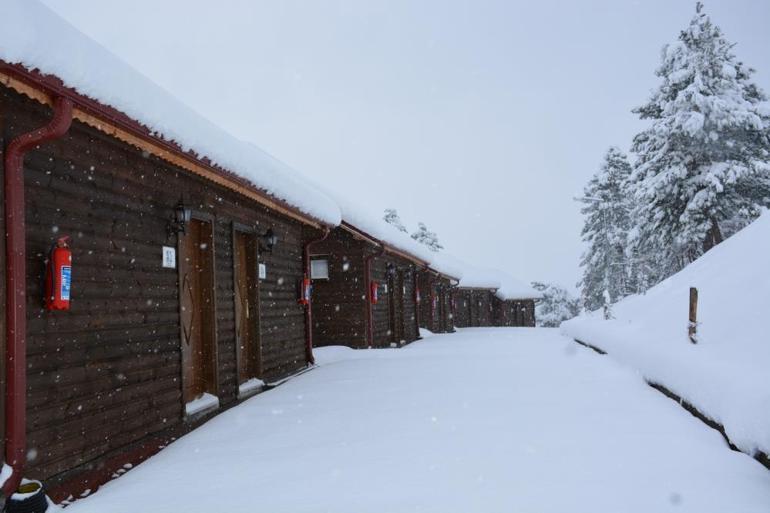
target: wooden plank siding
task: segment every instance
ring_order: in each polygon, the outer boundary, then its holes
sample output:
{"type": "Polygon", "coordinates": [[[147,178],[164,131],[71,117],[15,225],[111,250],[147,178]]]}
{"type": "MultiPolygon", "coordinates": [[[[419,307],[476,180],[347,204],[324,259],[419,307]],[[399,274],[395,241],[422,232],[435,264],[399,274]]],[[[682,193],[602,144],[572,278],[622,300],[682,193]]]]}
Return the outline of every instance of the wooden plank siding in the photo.
{"type": "MultiPolygon", "coordinates": [[[[25,162],[27,234],[28,383],[28,446],[32,449],[27,475],[56,484],[99,466],[100,462],[150,438],[177,436],[208,418],[185,419],[181,390],[178,271],[161,267],[161,246],[176,246],[176,235],[167,235],[167,225],[179,200],[212,219],[215,258],[216,376],[221,411],[238,402],[238,381],[236,359],[233,268],[233,223],[254,227],[259,234],[271,226],[279,240],[272,252],[261,252],[260,259],[267,267],[267,278],[259,282],[262,378],[267,381],[279,380],[306,366],[303,309],[297,302],[297,284],[302,276],[302,244],[320,232],[254,201],[151,156],[75,120],[67,136],[28,153],[25,162]],[[71,310],[50,313],[42,307],[44,262],[54,240],[70,234],[73,258],[71,310]]],[[[50,109],[0,86],[0,142],[44,124],[51,118],[50,109]]]]}
{"type": "Polygon", "coordinates": [[[365,259],[373,255],[371,262],[371,279],[378,284],[378,302],[372,306],[373,328],[373,347],[389,347],[394,344],[399,346],[416,340],[418,336],[413,296],[414,292],[413,284],[414,266],[401,257],[381,252],[380,248],[362,238],[357,238],[347,230],[335,227],[324,241],[312,245],[311,259],[325,259],[328,263],[329,279],[313,279],[313,346],[342,345],[354,348],[366,348],[368,319],[365,268],[365,259]],[[388,265],[393,265],[396,287],[388,287],[388,265]]]}
{"type": "Polygon", "coordinates": [[[454,331],[454,324],[451,299],[452,293],[452,287],[449,279],[439,275],[432,271],[422,270],[419,274],[418,281],[421,293],[420,316],[420,327],[435,333],[450,333],[454,331]]]}
{"type": "Polygon", "coordinates": [[[460,288],[455,291],[456,303],[455,326],[460,327],[483,327],[495,325],[494,306],[494,292],[486,289],[474,289],[460,288]]]}
{"type": "Polygon", "coordinates": [[[317,347],[332,345],[340,345],[356,348],[363,348],[367,347],[366,332],[366,295],[364,273],[364,260],[369,244],[364,241],[355,239],[352,234],[340,228],[334,228],[324,241],[313,244],[311,258],[327,259],[328,265],[329,279],[312,280],[313,345],[317,347]]]}
{"type": "Polygon", "coordinates": [[[410,343],[418,338],[415,315],[412,287],[407,286],[407,282],[413,282],[414,267],[412,263],[400,257],[387,253],[372,260],[372,279],[379,283],[379,302],[373,306],[374,327],[373,340],[373,347],[383,347],[400,346],[410,343]],[[388,287],[388,265],[392,266],[394,277],[395,287],[388,287]],[[396,312],[395,319],[391,319],[390,304],[391,300],[394,304],[396,312]]]}

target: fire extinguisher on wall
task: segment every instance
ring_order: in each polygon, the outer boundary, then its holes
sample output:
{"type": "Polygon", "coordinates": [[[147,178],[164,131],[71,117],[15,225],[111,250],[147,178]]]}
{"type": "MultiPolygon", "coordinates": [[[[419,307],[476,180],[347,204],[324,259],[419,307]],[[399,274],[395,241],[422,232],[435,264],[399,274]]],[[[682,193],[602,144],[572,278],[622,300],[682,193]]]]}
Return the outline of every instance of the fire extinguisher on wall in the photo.
{"type": "Polygon", "coordinates": [[[372,281],[370,285],[370,295],[371,303],[373,304],[377,304],[378,302],[378,290],[379,286],[378,282],[374,281],[372,281]]]}
{"type": "Polygon", "coordinates": [[[68,244],[69,236],[64,236],[59,238],[50,252],[46,270],[45,287],[45,308],[50,311],[57,310],[69,310],[70,306],[71,292],[71,283],[72,255],[68,244]]]}
{"type": "Polygon", "coordinates": [[[311,280],[306,276],[301,280],[300,289],[300,298],[298,299],[298,303],[304,305],[309,305],[311,299],[312,287],[311,280]]]}

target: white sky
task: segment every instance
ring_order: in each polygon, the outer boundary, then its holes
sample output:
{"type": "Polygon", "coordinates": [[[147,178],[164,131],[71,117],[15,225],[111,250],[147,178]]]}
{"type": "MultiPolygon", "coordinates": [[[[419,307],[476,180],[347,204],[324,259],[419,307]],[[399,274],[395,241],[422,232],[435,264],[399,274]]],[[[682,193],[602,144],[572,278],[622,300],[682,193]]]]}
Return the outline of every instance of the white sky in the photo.
{"type": "MultiPolygon", "coordinates": [[[[501,268],[522,279],[554,281],[573,289],[579,277],[581,215],[574,200],[611,144],[627,149],[634,134],[644,126],[629,110],[643,102],[658,81],[654,74],[662,44],[673,41],[694,13],[694,0],[495,1],[399,0],[273,0],[132,0],[128,2],[89,0],[43,0],[65,18],[184,101],[238,137],[252,141],[285,162],[348,195],[356,196],[378,216],[385,207],[397,208],[410,229],[423,220],[451,252],[482,265],[501,268]]],[[[736,45],[737,56],[758,70],[755,80],[770,93],[770,3],[766,0],[709,0],[705,9],[736,45]]]]}

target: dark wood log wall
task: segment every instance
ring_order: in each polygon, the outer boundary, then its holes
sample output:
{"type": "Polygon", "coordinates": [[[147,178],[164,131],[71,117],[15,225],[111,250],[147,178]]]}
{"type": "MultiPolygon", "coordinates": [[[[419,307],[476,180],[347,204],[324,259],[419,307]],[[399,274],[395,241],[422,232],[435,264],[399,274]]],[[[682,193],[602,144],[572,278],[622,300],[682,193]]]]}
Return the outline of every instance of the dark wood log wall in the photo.
{"type": "Polygon", "coordinates": [[[535,327],[534,300],[502,300],[495,296],[493,299],[494,321],[494,326],[513,327],[535,327]]]}
{"type": "Polygon", "coordinates": [[[455,326],[460,327],[482,327],[495,325],[494,304],[494,292],[482,289],[457,289],[456,293],[457,301],[456,300],[455,326]]]}
{"type": "MultiPolygon", "coordinates": [[[[6,321],[5,317],[6,301],[6,284],[5,277],[6,251],[5,236],[0,236],[0,355],[4,356],[6,353],[6,321]]],[[[0,95],[0,176],[4,176],[4,159],[6,143],[6,130],[5,116],[7,108],[7,103],[2,95],[0,95]]],[[[5,366],[4,359],[0,365],[0,411],[5,413],[5,366]]],[[[5,423],[1,413],[0,414],[0,454],[5,455],[5,423]]],[[[0,211],[4,213],[4,201],[5,195],[4,184],[4,180],[0,180],[0,211]]],[[[6,234],[5,219],[4,215],[0,215],[0,234],[6,234]]]]}
{"type": "Polygon", "coordinates": [[[402,345],[418,339],[415,315],[413,292],[413,265],[405,259],[388,254],[381,254],[379,247],[363,239],[358,239],[343,228],[334,228],[325,241],[313,245],[311,258],[327,259],[329,266],[329,279],[313,280],[313,334],[315,346],[343,345],[355,348],[367,348],[366,332],[368,321],[366,280],[364,274],[366,257],[374,255],[371,262],[372,280],[378,283],[378,303],[373,305],[373,347],[389,347],[393,344],[402,345]],[[388,265],[392,265],[395,275],[391,282],[392,287],[386,287],[389,282],[387,271],[388,265]],[[391,310],[390,301],[394,301],[395,316],[391,310]]]}
{"type": "Polygon", "coordinates": [[[313,346],[343,345],[355,348],[363,348],[367,347],[366,334],[366,295],[364,275],[364,258],[367,253],[366,248],[372,245],[362,240],[357,240],[348,232],[340,228],[334,228],[324,241],[312,245],[311,258],[323,258],[329,261],[329,280],[313,280],[313,346]]]}
{"type": "Polygon", "coordinates": [[[408,282],[413,282],[412,275],[414,271],[413,266],[410,262],[403,258],[387,253],[375,258],[372,263],[372,280],[377,281],[379,285],[379,302],[373,306],[374,328],[374,347],[387,347],[404,345],[413,341],[418,338],[415,322],[415,315],[412,286],[408,282]],[[392,324],[391,301],[393,301],[396,309],[395,319],[396,325],[392,324]],[[395,276],[393,280],[389,280],[387,274],[389,265],[392,266],[395,276]],[[396,287],[385,287],[390,281],[394,283],[396,287]]]}
{"type": "MultiPolygon", "coordinates": [[[[28,443],[30,450],[29,477],[57,480],[89,466],[152,434],[196,424],[182,415],[179,316],[177,269],[161,268],[161,246],[176,246],[176,236],[167,237],[167,224],[180,197],[196,211],[212,216],[214,227],[218,391],[222,410],[237,401],[236,350],[234,340],[234,319],[232,233],[234,222],[255,227],[260,233],[271,226],[280,239],[272,252],[261,255],[268,277],[260,282],[262,378],[269,381],[282,378],[305,366],[303,309],[297,303],[297,283],[302,275],[302,243],[319,232],[219,187],[75,121],[68,135],[28,154],[25,166],[27,233],[28,360],[28,443]],[[70,234],[73,257],[72,310],[48,313],[42,308],[44,262],[52,243],[63,234],[70,234]]],[[[48,122],[51,110],[0,86],[0,135],[4,140],[48,122]]]]}
{"type": "Polygon", "coordinates": [[[470,321],[471,292],[467,289],[461,289],[457,288],[453,290],[453,295],[455,307],[454,316],[454,326],[462,328],[471,326],[470,321]]]}
{"type": "Polygon", "coordinates": [[[438,331],[438,322],[432,305],[433,301],[433,294],[435,291],[435,274],[426,270],[420,270],[418,273],[418,283],[421,299],[419,307],[420,313],[419,317],[420,327],[428,330],[432,332],[438,331]]]}

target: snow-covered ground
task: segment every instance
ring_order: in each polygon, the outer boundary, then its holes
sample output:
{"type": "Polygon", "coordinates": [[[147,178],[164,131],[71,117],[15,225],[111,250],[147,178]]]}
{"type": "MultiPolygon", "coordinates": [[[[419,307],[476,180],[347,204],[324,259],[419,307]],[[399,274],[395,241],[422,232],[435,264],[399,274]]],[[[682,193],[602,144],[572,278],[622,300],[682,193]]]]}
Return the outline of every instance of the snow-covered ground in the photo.
{"type": "Polygon", "coordinates": [[[430,337],[401,349],[356,351],[342,348],[317,350],[318,368],[249,400],[174,443],[153,458],[68,508],[69,513],[180,512],[401,512],[555,512],[625,513],[636,512],[765,512],[770,504],[770,473],[746,455],[728,450],[722,437],[650,387],[635,373],[570,341],[555,330],[516,328],[476,328],[430,337]]]}
{"type": "Polygon", "coordinates": [[[649,290],[646,294],[628,297],[612,307],[613,320],[606,321],[597,313],[585,315],[562,324],[563,333],[605,350],[614,358],[637,369],[648,379],[665,386],[692,404],[706,415],[723,425],[732,442],[750,454],[758,449],[770,454],[770,342],[766,312],[770,312],[770,273],[766,272],[770,250],[770,212],[766,212],[756,221],[707,253],[678,273],[649,290]],[[699,290],[697,345],[691,344],[687,335],[690,286],[699,290]]]}

